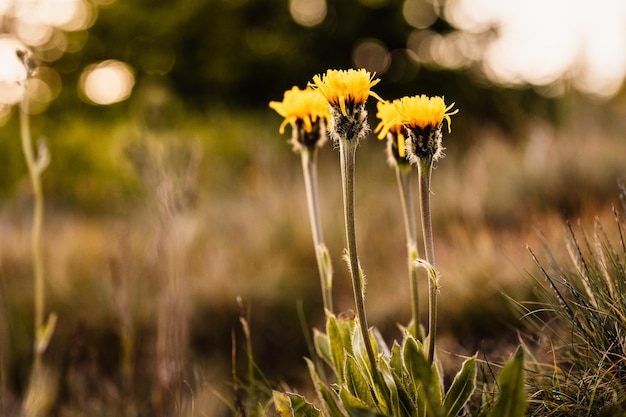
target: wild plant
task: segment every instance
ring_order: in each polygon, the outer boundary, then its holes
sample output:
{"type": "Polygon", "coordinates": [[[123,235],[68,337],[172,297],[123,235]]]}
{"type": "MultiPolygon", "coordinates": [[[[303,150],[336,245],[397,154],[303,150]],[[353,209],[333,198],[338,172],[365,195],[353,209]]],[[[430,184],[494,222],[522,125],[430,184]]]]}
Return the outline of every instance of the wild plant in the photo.
{"type": "Polygon", "coordinates": [[[268,104],[286,119],[280,126],[279,133],[284,133],[284,129],[287,124],[291,124],[292,134],[290,141],[293,151],[300,154],[307,200],[307,204],[321,287],[324,309],[333,313],[332,282],[332,266],[327,248],[324,242],[320,215],[317,167],[317,157],[318,151],[328,140],[326,128],[327,124],[330,119],[328,104],[325,99],[310,88],[302,90],[295,86],[290,90],[286,91],[282,102],[273,101],[268,104]]]}
{"type": "MultiPolygon", "coordinates": [[[[196,190],[198,168],[202,158],[202,148],[196,140],[182,140],[166,131],[157,117],[151,119],[146,116],[139,137],[128,146],[126,152],[146,190],[150,212],[154,214],[149,225],[153,232],[156,257],[162,265],[154,274],[156,291],[154,309],[156,333],[155,348],[154,378],[151,396],[151,406],[155,413],[167,415],[175,411],[181,415],[193,406],[189,396],[193,388],[186,378],[186,371],[189,366],[188,347],[190,334],[189,325],[190,310],[188,301],[188,289],[181,283],[187,271],[185,265],[185,255],[190,239],[180,233],[180,223],[192,208],[196,190]]],[[[131,341],[122,339],[122,347],[131,341]]]]}
{"type": "Polygon", "coordinates": [[[45,415],[52,405],[55,395],[55,382],[43,363],[43,356],[48,346],[56,325],[57,317],[55,313],[50,313],[46,320],[45,293],[45,272],[42,249],[42,236],[44,209],[44,197],[41,178],[42,174],[50,162],[50,157],[44,139],[39,141],[36,151],[34,151],[30,129],[28,103],[29,105],[28,85],[36,70],[36,63],[29,51],[18,49],[16,53],[18,59],[22,62],[25,72],[25,78],[20,82],[22,89],[22,96],[19,107],[20,134],[22,149],[32,186],[34,202],[31,235],[32,262],[34,277],[34,331],[33,360],[28,391],[23,404],[23,411],[26,416],[34,416],[45,415]]]}
{"type": "Polygon", "coordinates": [[[529,414],[535,416],[613,416],[626,414],[626,251],[625,206],[626,191],[622,187],[621,194],[623,212],[613,209],[614,227],[613,234],[605,229],[598,218],[590,235],[581,225],[577,231],[569,221],[565,225],[565,244],[569,258],[569,264],[559,263],[543,238],[546,261],[542,261],[531,251],[532,256],[545,280],[543,284],[538,286],[540,299],[538,306],[520,304],[529,318],[529,322],[537,333],[543,336],[542,343],[536,350],[541,359],[534,358],[530,363],[529,383],[531,392],[529,399],[529,414]]]}
{"type": "MultiPolygon", "coordinates": [[[[386,103],[370,89],[380,81],[366,70],[351,70],[346,71],[330,70],[325,75],[316,75],[309,85],[327,100],[330,111],[329,135],[339,147],[347,247],[345,257],[351,274],[356,313],[348,312],[337,314],[327,311],[326,332],[314,330],[315,353],[333,372],[332,380],[327,380],[316,358],[306,360],[317,397],[315,405],[296,393],[274,391],[273,398],[276,409],[281,416],[326,416],[333,417],[366,416],[454,416],[462,412],[476,388],[477,356],[467,358],[446,391],[444,386],[443,369],[436,355],[437,297],[439,290],[439,275],[434,265],[434,251],[430,204],[430,181],[433,165],[442,154],[442,129],[444,120],[450,123],[450,116],[456,113],[441,97],[430,98],[425,96],[408,97],[386,103]],[[364,139],[369,131],[365,103],[370,95],[378,99],[381,122],[376,130],[382,139],[389,134],[389,147],[395,159],[405,223],[413,315],[411,325],[402,328],[402,341],[393,341],[390,348],[376,327],[368,327],[364,300],[365,282],[358,258],[355,222],[355,155],[360,140],[364,139]],[[418,170],[420,203],[425,252],[425,259],[420,259],[417,253],[417,236],[413,212],[409,176],[413,166],[418,170]],[[417,270],[420,266],[426,270],[429,283],[429,315],[428,334],[424,337],[420,328],[417,286],[417,270]]],[[[500,386],[499,394],[482,409],[487,416],[522,416],[526,410],[523,373],[523,352],[521,347],[502,370],[498,379],[500,386]]],[[[287,93],[282,107],[272,104],[285,119],[280,130],[289,122],[293,128],[308,126],[306,116],[315,121],[314,116],[301,109],[297,112],[286,112],[287,93]]]]}

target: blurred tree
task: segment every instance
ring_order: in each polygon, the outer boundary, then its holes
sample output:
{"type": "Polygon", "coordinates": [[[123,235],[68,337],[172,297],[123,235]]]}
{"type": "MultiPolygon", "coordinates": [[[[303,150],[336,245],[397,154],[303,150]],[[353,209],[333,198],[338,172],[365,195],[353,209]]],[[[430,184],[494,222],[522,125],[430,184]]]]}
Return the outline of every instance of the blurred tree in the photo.
{"type": "MultiPolygon", "coordinates": [[[[390,53],[391,61],[377,89],[384,98],[391,98],[422,93],[444,95],[462,105],[466,116],[496,120],[508,129],[518,124],[517,111],[540,113],[549,116],[550,102],[536,93],[534,89],[516,90],[497,88],[475,76],[471,68],[455,71],[423,66],[412,59],[407,48],[407,38],[415,29],[408,24],[403,14],[404,0],[326,0],[327,13],[322,22],[314,27],[304,27],[295,22],[290,13],[289,0],[181,0],[173,3],[154,0],[124,0],[100,9],[98,20],[89,31],[89,38],[80,52],[65,55],[56,65],[62,70],[67,67],[66,76],[71,83],[77,83],[80,68],[89,63],[106,59],[117,59],[127,62],[136,69],[138,83],[147,77],[166,76],[177,94],[189,105],[201,109],[209,105],[220,104],[240,108],[265,107],[269,99],[280,99],[284,91],[294,85],[305,86],[312,76],[329,68],[348,68],[354,66],[353,54],[356,46],[365,39],[376,40],[390,53]]],[[[447,33],[455,30],[439,15],[428,29],[436,32],[447,33]]]]}
{"type": "MultiPolygon", "coordinates": [[[[408,38],[416,33],[450,34],[456,30],[442,17],[442,3],[431,0],[307,0],[309,4],[319,2],[325,7],[325,15],[319,24],[307,27],[297,23],[289,9],[297,0],[179,0],[175,2],[156,0],[122,0],[101,3],[95,10],[97,19],[89,29],[65,34],[69,44],[83,46],[72,48],[57,60],[48,64],[61,75],[63,89],[44,114],[33,118],[33,129],[56,139],[51,145],[55,161],[48,175],[53,177],[55,169],[61,169],[61,155],[72,155],[76,160],[63,169],[76,173],[76,168],[83,165],[85,174],[94,172],[95,167],[106,173],[107,168],[102,161],[102,146],[86,128],[90,119],[110,126],[133,110],[147,106],[138,102],[151,95],[145,93],[149,86],[166,87],[180,115],[188,111],[201,112],[216,105],[227,108],[272,112],[266,105],[271,100],[280,100],[284,91],[295,85],[304,87],[313,76],[330,68],[344,69],[356,66],[355,50],[368,41],[384,54],[382,58],[365,59],[366,63],[376,66],[381,59],[387,60],[380,70],[372,68],[382,80],[375,90],[384,98],[393,99],[404,95],[427,94],[444,96],[462,110],[455,122],[464,124],[468,131],[457,139],[461,141],[474,137],[470,130],[490,124],[498,126],[514,139],[525,126],[528,113],[555,120],[560,101],[543,97],[532,88],[512,89],[495,86],[480,75],[473,64],[453,70],[418,62],[413,51],[407,48],[408,38]],[[136,81],[135,92],[129,100],[106,107],[90,105],[80,99],[77,89],[82,71],[88,65],[108,59],[116,59],[127,63],[134,69],[136,81]],[[434,17],[422,30],[408,24],[404,9],[408,1],[430,7],[434,17]],[[92,139],[77,150],[71,146],[83,132],[92,139]],[[74,128],[77,138],[65,138],[63,132],[78,120],[81,126],[74,128]],[[71,152],[56,152],[55,148],[71,147],[71,152]]],[[[17,136],[17,124],[15,118],[0,131],[0,195],[11,191],[23,169],[16,143],[8,139],[17,136]]],[[[59,171],[58,178],[72,177],[59,171]]]]}

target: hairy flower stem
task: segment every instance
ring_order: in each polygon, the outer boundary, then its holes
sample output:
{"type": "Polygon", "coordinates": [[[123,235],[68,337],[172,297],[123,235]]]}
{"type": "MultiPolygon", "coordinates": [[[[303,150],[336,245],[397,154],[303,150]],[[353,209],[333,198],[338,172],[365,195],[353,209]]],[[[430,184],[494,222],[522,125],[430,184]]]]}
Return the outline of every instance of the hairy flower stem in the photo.
{"type": "Polygon", "coordinates": [[[364,284],[358,260],[356,241],[354,201],[355,163],[356,150],[358,144],[356,140],[341,138],[339,142],[340,146],[340,152],[345,223],[348,252],[356,309],[361,331],[369,360],[371,365],[374,380],[380,383],[381,379],[378,373],[376,363],[374,352],[369,334],[364,305],[364,284]]]}
{"type": "Polygon", "coordinates": [[[332,284],[332,269],[325,244],[324,244],[321,226],[317,180],[317,166],[316,162],[317,152],[317,148],[313,147],[304,147],[300,150],[309,215],[316,257],[322,292],[324,308],[329,312],[333,313],[332,284]]]}
{"type": "Polygon", "coordinates": [[[396,165],[396,176],[399,188],[403,214],[407,244],[408,267],[411,296],[411,304],[413,324],[413,335],[418,340],[422,340],[419,322],[419,298],[417,264],[417,231],[415,219],[415,213],[411,189],[412,189],[412,170],[409,165],[405,166],[396,165]]]}
{"type": "MultiPolygon", "coordinates": [[[[430,203],[430,188],[433,158],[420,158],[418,166],[420,200],[421,216],[426,260],[434,270],[435,267],[434,249],[430,203]]],[[[434,278],[429,272],[429,299],[428,350],[428,362],[432,363],[434,358],[437,318],[437,304],[438,286],[434,278]]]]}

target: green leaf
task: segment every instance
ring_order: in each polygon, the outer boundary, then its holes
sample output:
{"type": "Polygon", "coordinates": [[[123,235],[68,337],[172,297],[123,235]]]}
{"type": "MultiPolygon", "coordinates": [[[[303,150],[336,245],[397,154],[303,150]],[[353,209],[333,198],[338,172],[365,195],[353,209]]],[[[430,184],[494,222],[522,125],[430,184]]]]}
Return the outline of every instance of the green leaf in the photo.
{"type": "Polygon", "coordinates": [[[408,390],[405,384],[408,379],[409,378],[405,378],[392,374],[398,388],[398,392],[401,406],[411,416],[415,415],[419,415],[419,408],[417,402],[417,392],[413,390],[408,390]]]}
{"type": "Polygon", "coordinates": [[[281,393],[277,391],[273,391],[274,402],[277,410],[282,417],[323,417],[321,411],[312,404],[306,401],[304,397],[298,394],[290,393],[281,393]]]}
{"type": "Polygon", "coordinates": [[[349,410],[352,408],[357,408],[368,409],[369,405],[349,392],[346,386],[342,386],[339,390],[339,396],[344,407],[349,410]]]}
{"type": "Polygon", "coordinates": [[[404,372],[403,371],[403,366],[402,351],[400,346],[395,340],[392,347],[391,352],[389,363],[390,369],[394,375],[398,376],[402,376],[404,372]]]}
{"type": "Polygon", "coordinates": [[[347,412],[342,408],[341,401],[335,392],[322,382],[315,369],[315,366],[311,360],[305,358],[318,398],[321,400],[323,409],[329,417],[347,417],[347,412]]]}
{"type": "Polygon", "coordinates": [[[352,337],[353,330],[355,327],[355,318],[351,317],[347,318],[338,318],[331,314],[328,314],[327,325],[327,333],[329,341],[329,345],[335,371],[340,382],[343,382],[345,379],[342,373],[346,354],[353,354],[352,337]]]}
{"type": "Polygon", "coordinates": [[[348,388],[349,392],[362,401],[370,407],[376,408],[376,403],[372,394],[372,382],[365,375],[365,374],[355,359],[352,355],[348,355],[346,358],[344,373],[345,377],[345,386],[348,388]]]}
{"type": "Polygon", "coordinates": [[[410,416],[410,413],[401,405],[399,389],[396,383],[396,381],[391,371],[387,362],[383,361],[379,361],[378,370],[386,386],[389,406],[391,414],[397,417],[410,416]]]}
{"type": "MultiPolygon", "coordinates": [[[[353,356],[357,364],[368,384],[372,389],[374,397],[378,406],[378,410],[384,412],[388,412],[389,396],[385,386],[380,386],[375,376],[375,371],[370,364],[369,357],[362,335],[358,328],[354,330],[352,338],[352,343],[354,354],[353,356]]],[[[375,342],[370,336],[370,339],[374,344],[375,342]]]]}
{"type": "Polygon", "coordinates": [[[500,391],[493,407],[489,410],[488,417],[523,417],[527,406],[524,387],[524,356],[522,347],[520,346],[512,358],[504,366],[498,378],[498,383],[500,387],[500,391]]]}
{"type": "Polygon", "coordinates": [[[372,374],[370,370],[370,364],[369,359],[363,337],[360,329],[356,329],[352,335],[352,343],[353,355],[356,360],[365,372],[369,380],[373,381],[372,374]]]}
{"type": "Polygon", "coordinates": [[[350,412],[350,417],[390,417],[383,414],[378,413],[368,409],[364,409],[355,407],[351,408],[350,407],[349,414],[350,412]]]}
{"type": "Polygon", "coordinates": [[[273,398],[276,410],[283,417],[294,417],[293,411],[291,407],[291,402],[289,398],[286,394],[277,391],[273,391],[273,398]]]}
{"type": "Polygon", "coordinates": [[[415,390],[419,390],[418,406],[427,407],[428,415],[439,417],[445,415],[442,408],[441,389],[440,391],[441,380],[436,365],[430,366],[427,361],[417,342],[412,336],[408,336],[405,340],[403,352],[403,358],[405,365],[413,384],[415,390]]]}
{"type": "Polygon", "coordinates": [[[387,359],[390,357],[390,351],[381,333],[375,326],[370,329],[370,335],[375,352],[375,354],[378,358],[378,353],[382,353],[384,358],[387,359]]]}
{"type": "Polygon", "coordinates": [[[444,399],[444,408],[446,411],[448,417],[452,417],[456,416],[466,403],[475,390],[476,384],[476,356],[468,359],[463,363],[460,371],[456,375],[444,399]]]}
{"type": "Polygon", "coordinates": [[[314,336],[314,343],[317,354],[330,366],[333,367],[333,360],[330,348],[330,345],[328,336],[322,332],[316,329],[313,330],[314,336]]]}
{"type": "Polygon", "coordinates": [[[420,379],[418,376],[420,373],[419,367],[425,363],[425,359],[422,350],[422,345],[411,336],[406,336],[402,350],[402,359],[404,367],[408,373],[408,374],[413,390],[419,389],[420,379]]]}

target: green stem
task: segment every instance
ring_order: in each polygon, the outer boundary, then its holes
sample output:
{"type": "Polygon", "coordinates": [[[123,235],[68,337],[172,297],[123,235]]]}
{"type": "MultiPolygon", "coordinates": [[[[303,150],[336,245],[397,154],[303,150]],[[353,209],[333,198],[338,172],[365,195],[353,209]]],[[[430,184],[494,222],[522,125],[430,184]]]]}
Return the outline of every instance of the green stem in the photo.
{"type": "MultiPolygon", "coordinates": [[[[434,270],[435,266],[434,247],[432,227],[432,222],[430,206],[430,188],[432,168],[432,159],[428,158],[420,158],[418,166],[421,214],[426,260],[434,270]]],[[[434,281],[434,278],[429,275],[429,303],[428,356],[429,363],[432,363],[434,358],[437,318],[437,301],[438,287],[434,281]]]]}
{"type": "Polygon", "coordinates": [[[406,167],[396,165],[396,175],[400,193],[407,245],[408,266],[411,296],[411,304],[413,323],[413,334],[417,340],[421,340],[419,321],[419,297],[417,265],[416,266],[417,254],[417,231],[415,219],[415,213],[412,194],[412,170],[410,166],[406,167]]]}
{"type": "Polygon", "coordinates": [[[364,284],[358,260],[356,241],[354,201],[355,165],[355,161],[357,141],[341,138],[340,143],[340,151],[345,224],[349,259],[356,309],[361,331],[373,374],[374,380],[380,383],[381,381],[377,368],[374,351],[372,346],[367,323],[364,305],[364,284]]]}
{"type": "Polygon", "coordinates": [[[44,327],[45,296],[43,258],[42,259],[41,237],[43,221],[44,205],[43,195],[40,177],[40,168],[37,164],[37,160],[33,151],[28,114],[28,97],[25,91],[24,96],[21,102],[20,109],[20,125],[21,141],[22,147],[33,188],[34,202],[34,206],[32,230],[32,248],[34,279],[34,320],[35,330],[34,353],[35,367],[39,366],[44,349],[40,345],[40,335],[43,331],[44,327]]]}
{"type": "Polygon", "coordinates": [[[309,216],[315,250],[317,265],[320,278],[324,308],[329,312],[333,313],[332,284],[332,270],[323,239],[320,217],[320,215],[317,180],[317,166],[316,162],[317,148],[311,148],[303,147],[301,151],[301,157],[305,186],[309,216]]]}

